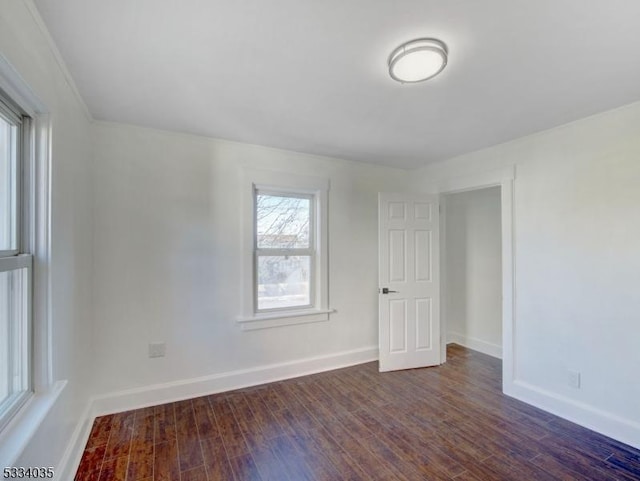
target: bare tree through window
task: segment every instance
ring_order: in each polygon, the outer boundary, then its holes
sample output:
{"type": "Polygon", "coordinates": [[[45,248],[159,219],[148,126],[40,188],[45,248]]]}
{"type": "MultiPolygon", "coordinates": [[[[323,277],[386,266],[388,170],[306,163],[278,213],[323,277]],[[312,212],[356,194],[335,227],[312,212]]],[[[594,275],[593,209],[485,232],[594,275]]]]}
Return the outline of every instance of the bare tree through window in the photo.
{"type": "Polygon", "coordinates": [[[263,310],[307,306],[311,304],[311,274],[313,259],[313,208],[313,197],[308,195],[270,193],[258,191],[256,195],[255,213],[256,219],[256,240],[257,310],[263,310]]]}

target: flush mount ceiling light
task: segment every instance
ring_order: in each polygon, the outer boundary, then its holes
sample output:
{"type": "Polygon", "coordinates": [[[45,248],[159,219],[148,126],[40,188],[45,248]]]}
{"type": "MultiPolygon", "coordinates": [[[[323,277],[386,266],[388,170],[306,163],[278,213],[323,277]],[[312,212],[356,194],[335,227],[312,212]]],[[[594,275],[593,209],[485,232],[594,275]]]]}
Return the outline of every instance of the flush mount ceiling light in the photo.
{"type": "Polygon", "coordinates": [[[402,83],[414,83],[427,80],[435,76],[443,70],[447,63],[448,50],[446,46],[442,41],[431,38],[423,38],[410,41],[403,44],[396,48],[391,54],[388,61],[389,71],[389,75],[395,80],[402,83]]]}

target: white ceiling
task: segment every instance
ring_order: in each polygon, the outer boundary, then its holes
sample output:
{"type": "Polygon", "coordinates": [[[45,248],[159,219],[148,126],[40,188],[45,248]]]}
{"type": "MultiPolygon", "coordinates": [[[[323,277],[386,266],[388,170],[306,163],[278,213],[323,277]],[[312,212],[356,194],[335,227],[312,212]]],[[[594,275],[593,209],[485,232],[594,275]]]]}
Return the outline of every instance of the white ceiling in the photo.
{"type": "Polygon", "coordinates": [[[311,153],[410,168],[513,139],[640,99],[640,3],[636,0],[227,0],[35,0],[94,118],[235,140],[311,153]],[[435,36],[447,43],[451,56],[443,74],[423,84],[401,85],[388,78],[386,60],[392,49],[408,39],[435,36]]]}

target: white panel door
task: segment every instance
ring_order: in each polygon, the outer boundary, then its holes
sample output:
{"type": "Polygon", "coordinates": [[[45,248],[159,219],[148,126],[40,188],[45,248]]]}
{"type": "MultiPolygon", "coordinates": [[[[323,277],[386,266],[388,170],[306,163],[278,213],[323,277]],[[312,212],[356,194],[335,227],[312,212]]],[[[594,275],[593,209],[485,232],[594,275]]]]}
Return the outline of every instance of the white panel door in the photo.
{"type": "Polygon", "coordinates": [[[439,270],[439,205],[437,195],[416,195],[379,193],[379,371],[386,371],[440,365],[439,270]]]}

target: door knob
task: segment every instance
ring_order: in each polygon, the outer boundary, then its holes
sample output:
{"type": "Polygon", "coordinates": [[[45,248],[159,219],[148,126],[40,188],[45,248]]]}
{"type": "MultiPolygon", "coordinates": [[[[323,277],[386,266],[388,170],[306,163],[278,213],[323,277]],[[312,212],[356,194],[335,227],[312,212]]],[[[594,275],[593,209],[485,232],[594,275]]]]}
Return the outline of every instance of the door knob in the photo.
{"type": "Polygon", "coordinates": [[[382,294],[396,293],[399,291],[391,290],[390,289],[385,287],[386,288],[382,288],[382,294]]]}

